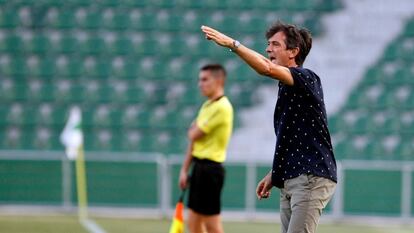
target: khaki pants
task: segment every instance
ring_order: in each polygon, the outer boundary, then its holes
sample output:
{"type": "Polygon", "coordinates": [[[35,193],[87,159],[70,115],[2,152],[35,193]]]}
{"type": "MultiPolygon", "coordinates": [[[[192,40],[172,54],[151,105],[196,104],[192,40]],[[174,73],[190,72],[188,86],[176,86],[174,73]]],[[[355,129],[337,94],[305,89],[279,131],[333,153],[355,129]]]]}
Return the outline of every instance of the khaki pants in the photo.
{"type": "Polygon", "coordinates": [[[301,175],[301,176],[291,179],[285,181],[283,190],[281,189],[280,207],[282,228],[282,233],[315,233],[322,211],[326,206],[333,195],[336,185],[336,183],[328,179],[311,175],[301,175]]]}

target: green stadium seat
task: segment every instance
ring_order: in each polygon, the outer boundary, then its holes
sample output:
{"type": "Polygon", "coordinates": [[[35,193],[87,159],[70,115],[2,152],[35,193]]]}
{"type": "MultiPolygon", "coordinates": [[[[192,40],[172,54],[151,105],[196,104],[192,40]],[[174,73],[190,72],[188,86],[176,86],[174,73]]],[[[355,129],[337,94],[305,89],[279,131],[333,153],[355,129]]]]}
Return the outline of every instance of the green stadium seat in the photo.
{"type": "Polygon", "coordinates": [[[132,40],[134,48],[133,52],[136,54],[140,54],[141,56],[146,55],[155,55],[157,51],[157,43],[158,39],[157,38],[152,36],[153,35],[147,35],[143,36],[138,36],[134,42],[134,39],[132,40]]]}
{"type": "Polygon", "coordinates": [[[342,3],[343,2],[339,1],[323,0],[321,5],[320,1],[315,1],[315,5],[317,10],[320,11],[332,12],[339,9],[343,7],[342,4],[342,3]]]}
{"type": "Polygon", "coordinates": [[[62,34],[61,38],[57,43],[53,44],[52,45],[52,50],[57,53],[67,54],[71,54],[79,51],[79,44],[77,39],[73,36],[69,34],[62,34]]]}
{"type": "Polygon", "coordinates": [[[146,98],[146,94],[142,88],[133,87],[129,87],[125,94],[125,102],[132,103],[139,103],[144,102],[147,97],[146,98]]]}
{"type": "Polygon", "coordinates": [[[209,25],[208,24],[209,17],[207,13],[203,11],[188,10],[183,12],[182,13],[181,31],[183,31],[191,33],[195,32],[199,32],[201,25],[205,24],[209,25]]]}
{"type": "Polygon", "coordinates": [[[400,160],[411,160],[412,162],[414,155],[414,138],[403,138],[401,143],[400,143],[396,149],[396,154],[400,160]]]}
{"type": "Polygon", "coordinates": [[[134,54],[134,46],[132,41],[126,36],[119,36],[108,48],[109,53],[115,55],[123,55],[134,54]]]}
{"type": "Polygon", "coordinates": [[[153,115],[153,113],[148,111],[142,111],[140,112],[139,112],[135,125],[135,127],[142,129],[149,129],[151,125],[151,119],[153,115]]]}
{"type": "MultiPolygon", "coordinates": [[[[137,128],[139,117],[141,113],[138,106],[131,104],[132,105],[127,105],[126,107],[122,109],[122,115],[120,120],[123,127],[129,129],[133,128],[137,128]]],[[[149,120],[148,119],[144,117],[145,120],[149,120]]]]}
{"type": "Polygon", "coordinates": [[[104,7],[108,7],[113,8],[122,6],[123,2],[123,0],[99,0],[99,2],[100,6],[104,7]]]}
{"type": "Polygon", "coordinates": [[[41,127],[35,130],[32,140],[33,146],[35,149],[42,150],[63,149],[63,147],[60,142],[59,138],[60,134],[58,131],[53,131],[52,129],[44,127],[41,127]]]}
{"type": "Polygon", "coordinates": [[[71,29],[75,27],[76,25],[76,23],[75,18],[76,20],[75,14],[73,11],[67,10],[60,10],[53,15],[53,17],[48,18],[48,19],[45,26],[48,27],[65,30],[71,29]]]}
{"type": "Polygon", "coordinates": [[[51,57],[45,58],[40,57],[38,64],[30,68],[29,69],[30,74],[36,77],[39,77],[43,79],[47,79],[52,77],[55,75],[56,65],[55,61],[56,62],[55,58],[51,57]]]}
{"type": "MultiPolygon", "coordinates": [[[[62,4],[67,5],[71,7],[77,8],[78,7],[88,7],[93,5],[97,3],[97,0],[57,0],[59,1],[53,0],[48,0],[46,1],[57,2],[62,2],[59,4],[64,5],[62,4]]],[[[99,4],[102,1],[104,0],[99,0],[99,4]]]]}
{"type": "Polygon", "coordinates": [[[24,48],[22,39],[17,35],[13,34],[9,35],[8,35],[3,38],[0,37],[0,52],[6,53],[15,54],[23,52],[23,48],[24,48]]]}
{"type": "Polygon", "coordinates": [[[125,11],[115,11],[113,17],[111,17],[107,19],[106,20],[104,16],[103,23],[103,27],[110,30],[125,30],[129,28],[131,23],[130,20],[129,12],[125,11]]]}
{"type": "Polygon", "coordinates": [[[30,53],[38,54],[42,55],[48,52],[51,46],[51,44],[48,37],[40,34],[41,35],[36,35],[29,41],[25,43],[25,51],[29,52],[30,53]]]}
{"type": "Polygon", "coordinates": [[[341,142],[337,143],[334,147],[335,156],[339,158],[337,159],[363,159],[364,154],[360,152],[362,152],[362,151],[355,148],[351,140],[344,140],[341,142]]]}
{"type": "Polygon", "coordinates": [[[29,73],[27,64],[26,59],[25,59],[21,57],[11,57],[9,64],[3,65],[1,71],[2,75],[11,77],[18,78],[26,77],[29,73]]]}
{"type": "Polygon", "coordinates": [[[382,160],[386,158],[389,158],[389,154],[386,151],[383,145],[383,142],[377,139],[378,140],[374,140],[369,143],[364,151],[365,152],[363,152],[367,159],[371,159],[373,160],[375,159],[382,160]]]}
{"type": "Polygon", "coordinates": [[[45,84],[44,88],[45,93],[42,93],[45,95],[44,98],[53,98],[53,102],[64,104],[62,103],[77,103],[83,100],[83,90],[84,90],[83,86],[74,84],[74,83],[67,80],[63,80],[52,84],[46,83],[45,84]]]}
{"type": "Polygon", "coordinates": [[[129,8],[131,7],[136,8],[146,7],[147,6],[151,3],[152,3],[152,0],[139,0],[141,1],[133,0],[121,0],[121,5],[126,7],[129,8]]]}
{"type": "Polygon", "coordinates": [[[139,150],[137,151],[146,152],[150,152],[157,151],[159,148],[159,146],[157,142],[157,138],[154,132],[152,131],[148,131],[144,133],[141,135],[146,135],[142,137],[139,142],[139,150]]]}
{"type": "Polygon", "coordinates": [[[146,77],[152,79],[163,79],[163,78],[166,74],[165,72],[166,68],[162,62],[158,57],[143,57],[143,58],[139,63],[140,76],[146,77]]]}
{"type": "Polygon", "coordinates": [[[178,155],[182,155],[186,150],[188,146],[188,142],[186,136],[186,131],[184,130],[175,130],[177,131],[173,131],[172,135],[173,135],[170,139],[167,151],[163,151],[168,155],[173,154],[178,155]]]}
{"type": "Polygon", "coordinates": [[[121,150],[126,151],[139,151],[139,144],[140,138],[143,136],[136,130],[128,130],[126,131],[121,133],[121,150]]]}
{"type": "Polygon", "coordinates": [[[0,13],[0,28],[15,28],[20,25],[19,15],[15,13],[17,9],[1,8],[0,13]]]}
{"type": "Polygon", "coordinates": [[[114,67],[112,70],[112,75],[116,77],[116,78],[125,79],[134,79],[139,78],[140,70],[138,66],[137,65],[137,61],[126,61],[122,66],[118,67],[114,67]]]}
{"type": "Polygon", "coordinates": [[[61,127],[63,131],[63,127],[66,121],[66,119],[68,115],[68,109],[70,109],[66,106],[62,106],[46,103],[42,103],[36,110],[36,112],[33,117],[38,124],[52,126],[59,128],[60,127],[61,127]]]}
{"type": "Polygon", "coordinates": [[[161,9],[167,8],[166,9],[175,7],[176,5],[176,0],[152,0],[151,3],[152,4],[158,8],[161,9]]]}
{"type": "Polygon", "coordinates": [[[5,136],[1,143],[3,144],[2,147],[3,148],[7,150],[14,149],[21,149],[25,148],[26,149],[24,145],[22,145],[22,136],[21,129],[17,127],[9,127],[4,135],[5,136]]]}
{"type": "Polygon", "coordinates": [[[22,104],[18,104],[14,103],[9,105],[5,108],[5,121],[10,125],[18,125],[23,123],[24,121],[24,108],[22,104]]]}
{"type": "Polygon", "coordinates": [[[412,18],[407,24],[404,31],[404,36],[413,37],[414,37],[414,19],[412,18]]]}
{"type": "Polygon", "coordinates": [[[414,92],[411,91],[409,95],[402,105],[405,108],[410,109],[414,109],[414,92]]]}
{"type": "MultiPolygon", "coordinates": [[[[112,72],[111,67],[112,69],[112,65],[110,60],[105,59],[101,59],[99,60],[95,60],[93,64],[94,65],[84,67],[84,75],[88,77],[97,78],[108,78],[112,72]]],[[[100,49],[95,50],[98,51],[100,51],[100,49]]]]}
{"type": "MultiPolygon", "coordinates": [[[[113,142],[113,141],[115,137],[113,133],[110,129],[103,128],[103,129],[98,130],[94,131],[87,136],[89,136],[89,140],[92,141],[91,145],[91,149],[97,151],[108,151],[115,150],[115,146],[113,142]]],[[[86,142],[86,137],[85,140],[86,142]]]]}
{"type": "Polygon", "coordinates": [[[152,93],[148,94],[148,95],[145,101],[147,104],[162,105],[167,104],[168,100],[167,96],[168,90],[169,87],[166,85],[157,85],[152,93]]]}
{"type": "Polygon", "coordinates": [[[2,104],[6,104],[14,100],[16,95],[17,95],[17,88],[15,84],[12,80],[8,79],[7,80],[3,80],[3,81],[0,86],[0,100],[2,104]]]}
{"type": "Polygon", "coordinates": [[[51,88],[47,88],[48,86],[46,81],[38,80],[35,82],[31,82],[27,87],[26,94],[27,92],[27,101],[33,102],[52,101],[54,100],[53,92],[49,92],[53,89],[51,88]]]}
{"type": "Polygon", "coordinates": [[[103,38],[99,36],[95,36],[95,37],[90,38],[85,41],[80,45],[79,52],[80,53],[85,56],[88,55],[99,55],[104,53],[107,51],[106,48],[106,44],[103,38]]]}
{"type": "Polygon", "coordinates": [[[227,0],[226,2],[225,0],[226,8],[229,9],[238,9],[247,10],[254,9],[256,7],[256,3],[252,1],[234,0],[227,0]]]}
{"type": "Polygon", "coordinates": [[[60,65],[58,64],[56,67],[56,76],[59,77],[65,78],[76,79],[84,75],[83,61],[78,58],[76,58],[66,57],[68,58],[65,63],[60,65]]]}
{"type": "Polygon", "coordinates": [[[197,88],[193,87],[188,87],[184,93],[180,98],[178,101],[178,104],[185,105],[198,105],[203,103],[205,99],[201,96],[200,92],[197,88]]]}
{"type": "Polygon", "coordinates": [[[103,13],[98,11],[88,11],[86,15],[83,19],[78,19],[77,22],[77,26],[81,28],[92,30],[95,30],[101,28],[104,21],[103,18],[103,13]]]}
{"type": "Polygon", "coordinates": [[[156,30],[158,25],[156,23],[155,12],[144,10],[142,11],[133,11],[130,13],[131,21],[131,29],[135,30],[142,31],[156,30]]]}
{"type": "Polygon", "coordinates": [[[160,40],[157,46],[157,55],[164,57],[188,56],[191,52],[187,43],[186,36],[188,35],[182,35],[178,34],[178,35],[173,34],[170,39],[170,40],[163,43],[160,40]]]}
{"type": "Polygon", "coordinates": [[[167,31],[178,31],[182,29],[182,21],[185,20],[179,12],[167,11],[159,11],[158,13],[154,15],[155,19],[156,26],[158,30],[167,31]]]}

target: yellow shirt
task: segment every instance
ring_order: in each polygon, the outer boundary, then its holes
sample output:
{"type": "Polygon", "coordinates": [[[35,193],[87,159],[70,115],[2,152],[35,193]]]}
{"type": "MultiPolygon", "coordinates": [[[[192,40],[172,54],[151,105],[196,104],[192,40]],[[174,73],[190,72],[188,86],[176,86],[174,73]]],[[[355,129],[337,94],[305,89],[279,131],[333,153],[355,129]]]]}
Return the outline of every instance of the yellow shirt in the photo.
{"type": "Polygon", "coordinates": [[[193,147],[192,155],[197,158],[202,159],[208,159],[217,162],[224,162],[226,158],[226,149],[231,136],[233,124],[233,108],[227,97],[224,96],[215,101],[208,100],[204,103],[199,111],[196,121],[197,126],[206,134],[203,137],[195,141],[193,147]]]}

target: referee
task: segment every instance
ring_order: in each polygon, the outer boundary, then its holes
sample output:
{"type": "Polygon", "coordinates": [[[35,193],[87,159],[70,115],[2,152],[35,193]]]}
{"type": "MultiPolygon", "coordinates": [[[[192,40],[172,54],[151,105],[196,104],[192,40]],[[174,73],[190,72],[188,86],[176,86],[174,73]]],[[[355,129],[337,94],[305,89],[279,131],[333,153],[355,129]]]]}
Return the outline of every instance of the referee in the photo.
{"type": "Polygon", "coordinates": [[[310,32],[306,29],[280,22],[276,22],[268,28],[266,33],[267,45],[266,51],[268,58],[244,46],[239,42],[210,27],[202,26],[202,30],[205,34],[206,38],[213,41],[219,45],[229,48],[258,73],[265,76],[278,80],[279,91],[274,113],[274,130],[277,137],[272,169],[258,184],[256,192],[259,199],[268,197],[273,186],[277,187],[281,190],[280,201],[280,214],[282,226],[281,233],[315,233],[316,229],[323,210],[333,195],[337,181],[336,166],[328,125],[321,80],[317,74],[311,70],[302,66],[312,46],[312,38],[310,32]]]}
{"type": "Polygon", "coordinates": [[[189,210],[188,221],[188,227],[191,233],[199,233],[207,231],[209,233],[222,233],[223,229],[220,216],[221,206],[221,193],[224,181],[225,171],[222,165],[226,158],[226,151],[229,140],[231,136],[233,123],[233,109],[231,103],[224,94],[224,89],[226,74],[224,67],[218,64],[208,64],[200,69],[198,84],[200,90],[203,95],[209,99],[203,103],[197,117],[188,130],[189,145],[180,171],[179,184],[181,189],[187,188],[187,182],[189,182],[189,195],[188,206],[189,210]],[[194,165],[190,176],[188,179],[188,171],[191,163],[194,165]]]}

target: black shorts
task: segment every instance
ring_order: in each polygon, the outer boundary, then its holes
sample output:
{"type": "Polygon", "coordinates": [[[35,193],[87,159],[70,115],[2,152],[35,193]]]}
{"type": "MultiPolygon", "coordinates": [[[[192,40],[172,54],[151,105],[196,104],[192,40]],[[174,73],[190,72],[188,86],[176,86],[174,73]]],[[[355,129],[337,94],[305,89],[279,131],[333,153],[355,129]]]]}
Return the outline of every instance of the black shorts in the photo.
{"type": "Polygon", "coordinates": [[[193,157],[193,168],[190,177],[189,197],[188,202],[188,207],[197,213],[208,215],[215,215],[221,213],[221,193],[224,182],[225,170],[221,163],[219,163],[209,160],[201,160],[193,157]]]}

